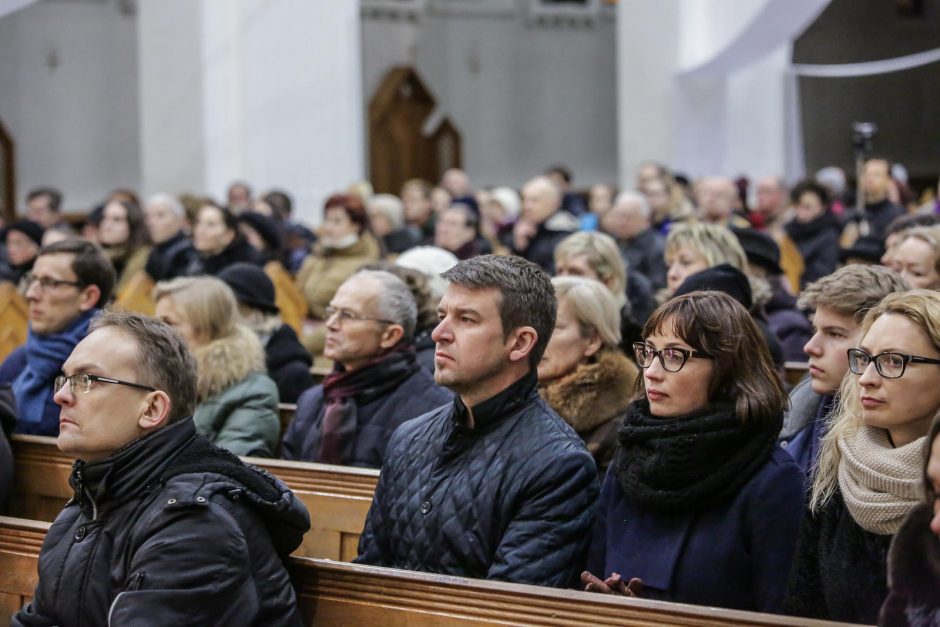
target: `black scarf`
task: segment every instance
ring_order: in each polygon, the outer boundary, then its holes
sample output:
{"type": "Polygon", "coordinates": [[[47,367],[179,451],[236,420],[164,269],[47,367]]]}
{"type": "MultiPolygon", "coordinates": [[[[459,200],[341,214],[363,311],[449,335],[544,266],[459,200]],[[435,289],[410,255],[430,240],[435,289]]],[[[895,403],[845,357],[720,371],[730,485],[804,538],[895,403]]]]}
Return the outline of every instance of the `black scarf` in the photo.
{"type": "Polygon", "coordinates": [[[323,385],[325,409],[319,432],[318,462],[334,464],[348,464],[353,460],[358,426],[358,407],[388,394],[420,368],[412,345],[397,348],[359,369],[349,372],[342,370],[335,371],[325,378],[323,385]]]}
{"type": "Polygon", "coordinates": [[[800,241],[807,240],[826,230],[832,230],[838,234],[840,227],[839,218],[827,210],[821,215],[807,223],[802,223],[795,220],[792,220],[784,226],[784,231],[795,241],[800,241]]]}
{"type": "Polygon", "coordinates": [[[734,496],[766,462],[772,453],[781,424],[770,424],[757,429],[745,427],[729,405],[710,407],[696,413],[676,418],[657,418],[650,415],[648,402],[644,399],[632,403],[618,432],[620,444],[615,462],[617,477],[625,494],[638,505],[667,513],[680,513],[701,510],[734,496]]]}

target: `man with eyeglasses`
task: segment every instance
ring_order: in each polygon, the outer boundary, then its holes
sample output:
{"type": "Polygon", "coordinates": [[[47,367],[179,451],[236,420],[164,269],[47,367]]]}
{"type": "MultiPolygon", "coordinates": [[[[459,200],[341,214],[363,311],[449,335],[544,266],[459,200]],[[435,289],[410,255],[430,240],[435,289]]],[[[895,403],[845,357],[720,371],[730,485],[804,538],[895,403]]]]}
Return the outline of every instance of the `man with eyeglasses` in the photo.
{"type": "Polygon", "coordinates": [[[59,434],[59,409],[53,399],[53,381],[60,372],[62,364],[86,333],[90,320],[110,299],[115,280],[113,265],[96,245],[82,239],[69,239],[41,248],[31,271],[24,278],[29,320],[27,342],[10,354],[0,367],[0,383],[12,383],[18,416],[15,433],[55,436],[59,434]]]}
{"type": "Polygon", "coordinates": [[[537,388],[537,367],[554,329],[557,303],[549,276],[535,264],[519,257],[486,255],[465,260],[441,275],[450,283],[438,307],[440,322],[431,335],[436,343],[434,380],[456,392],[454,402],[405,423],[391,436],[376,492],[359,542],[357,562],[388,567],[556,587],[573,586],[583,567],[598,490],[596,464],[579,436],[540,397],[537,388]]]}
{"type": "Polygon", "coordinates": [[[413,296],[404,282],[393,274],[383,271],[363,270],[353,275],[340,286],[327,308],[325,356],[335,362],[335,369],[323,382],[302,394],[298,400],[297,412],[283,439],[282,454],[285,458],[335,464],[380,468],[384,459],[386,447],[393,431],[402,423],[452,401],[452,394],[436,384],[430,374],[418,363],[413,341],[417,310],[413,296]]]}
{"type": "Polygon", "coordinates": [[[860,324],[866,313],[890,293],[907,290],[908,286],[898,275],[884,267],[854,264],[847,266],[805,287],[797,306],[814,311],[812,321],[814,333],[804,347],[809,363],[809,375],[790,392],[790,407],[785,414],[780,443],[803,469],[807,480],[807,485],[811,485],[813,469],[828,416],[836,410],[838,401],[836,394],[843,379],[850,367],[848,351],[860,342],[860,324]]]}
{"type": "Polygon", "coordinates": [[[72,351],[55,382],[55,400],[61,408],[58,448],[76,459],[70,479],[74,494],[51,526],[40,553],[39,582],[31,601],[11,619],[14,627],[57,625],[301,625],[301,619],[284,561],[299,544],[310,524],[307,509],[282,482],[247,465],[197,434],[191,417],[196,403],[195,361],[181,338],[172,328],[156,319],[131,312],[103,312],[91,322],[89,334],[72,351]]]}

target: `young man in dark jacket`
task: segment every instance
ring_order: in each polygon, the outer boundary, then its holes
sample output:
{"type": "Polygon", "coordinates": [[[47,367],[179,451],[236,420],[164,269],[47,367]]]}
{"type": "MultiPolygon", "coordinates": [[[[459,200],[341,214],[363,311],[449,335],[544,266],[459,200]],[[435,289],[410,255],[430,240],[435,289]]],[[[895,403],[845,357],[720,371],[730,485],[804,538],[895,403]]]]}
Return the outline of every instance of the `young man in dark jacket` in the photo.
{"type": "Polygon", "coordinates": [[[582,566],[598,491],[595,464],[578,435],[541,399],[536,388],[538,365],[553,329],[557,304],[549,277],[534,264],[520,258],[487,255],[467,260],[441,275],[451,283],[439,305],[440,322],[432,334],[436,342],[435,380],[458,394],[453,403],[404,424],[392,435],[373,502],[360,540],[358,562],[420,571],[559,587],[572,586],[582,566]]]}
{"type": "Polygon", "coordinates": [[[75,347],[55,383],[55,400],[61,407],[58,447],[77,458],[69,481],[76,492],[50,528],[40,554],[39,582],[32,601],[12,617],[13,626],[134,624],[241,625],[301,625],[292,586],[282,560],[299,545],[309,525],[309,514],[286,486],[268,474],[249,467],[196,434],[191,416],[195,403],[195,364],[182,339],[168,326],[139,314],[105,312],[92,323],[90,334],[75,347]]]}

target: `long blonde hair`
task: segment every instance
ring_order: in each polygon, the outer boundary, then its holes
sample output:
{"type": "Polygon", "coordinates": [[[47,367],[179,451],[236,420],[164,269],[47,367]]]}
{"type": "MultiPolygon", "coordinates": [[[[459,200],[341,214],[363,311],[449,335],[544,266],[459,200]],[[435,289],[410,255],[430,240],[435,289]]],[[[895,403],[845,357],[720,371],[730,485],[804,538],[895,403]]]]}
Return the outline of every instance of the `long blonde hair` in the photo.
{"type": "Polygon", "coordinates": [[[153,298],[155,303],[164,297],[169,297],[179,312],[193,328],[196,335],[210,341],[234,334],[237,320],[237,302],[231,288],[224,282],[218,278],[206,276],[182,277],[157,283],[154,289],[153,298]]]}
{"type": "MultiPolygon", "coordinates": [[[[819,510],[833,497],[838,484],[838,471],[841,461],[841,454],[838,447],[838,439],[852,434],[863,425],[859,377],[848,371],[838,390],[838,407],[829,420],[826,433],[820,443],[819,454],[810,501],[811,510],[819,510]]],[[[940,293],[932,290],[917,289],[890,294],[868,312],[861,324],[859,337],[864,338],[876,320],[883,315],[890,314],[904,316],[924,332],[936,349],[940,352],[940,293]]]]}

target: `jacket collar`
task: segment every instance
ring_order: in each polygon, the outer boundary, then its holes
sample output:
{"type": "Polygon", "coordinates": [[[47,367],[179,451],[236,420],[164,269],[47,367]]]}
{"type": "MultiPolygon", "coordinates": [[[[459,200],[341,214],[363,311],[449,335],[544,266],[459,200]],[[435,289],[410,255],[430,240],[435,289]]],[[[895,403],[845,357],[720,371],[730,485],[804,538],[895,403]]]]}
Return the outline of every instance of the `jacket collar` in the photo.
{"type": "Polygon", "coordinates": [[[453,424],[456,430],[467,435],[483,432],[491,425],[516,413],[521,409],[539,398],[537,390],[537,373],[534,369],[530,371],[500,392],[470,408],[463,403],[459,395],[455,395],[454,407],[452,415],[453,424]],[[472,413],[474,428],[467,427],[467,418],[468,412],[472,413]]]}
{"type": "Polygon", "coordinates": [[[110,502],[122,503],[146,492],[147,488],[171,465],[175,457],[196,434],[194,423],[191,418],[186,418],[166,427],[161,428],[128,444],[106,459],[90,463],[78,459],[73,465],[73,470],[69,480],[71,486],[75,491],[75,498],[86,512],[90,509],[96,511],[110,502]]]}

